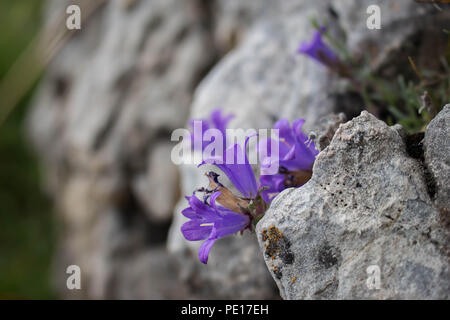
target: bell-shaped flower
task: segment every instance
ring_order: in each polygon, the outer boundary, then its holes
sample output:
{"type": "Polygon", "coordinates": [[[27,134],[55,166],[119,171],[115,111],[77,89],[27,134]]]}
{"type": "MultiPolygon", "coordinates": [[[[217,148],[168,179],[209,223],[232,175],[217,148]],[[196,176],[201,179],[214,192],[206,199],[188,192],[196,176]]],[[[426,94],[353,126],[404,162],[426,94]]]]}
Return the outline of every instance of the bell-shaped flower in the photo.
{"type": "Polygon", "coordinates": [[[213,164],[223,172],[242,195],[248,199],[254,199],[258,194],[258,189],[256,180],[251,166],[249,163],[246,151],[247,144],[250,137],[247,137],[245,141],[244,147],[242,147],[237,143],[227,148],[222,156],[214,156],[206,159],[199,165],[208,164],[213,164]]]}
{"type": "Polygon", "coordinates": [[[191,220],[182,225],[181,231],[185,238],[190,241],[194,241],[205,240],[199,250],[199,259],[202,263],[207,264],[209,253],[214,243],[219,239],[246,229],[250,223],[250,219],[247,215],[236,213],[225,207],[216,205],[216,199],[222,192],[215,192],[210,197],[209,204],[201,201],[194,195],[185,198],[189,201],[189,207],[183,210],[182,214],[191,220]]]}
{"type": "Polygon", "coordinates": [[[333,68],[339,60],[337,55],[323,42],[322,37],[322,33],[325,32],[325,28],[321,26],[320,30],[315,31],[313,38],[310,42],[302,42],[297,52],[300,53],[305,54],[312,58],[318,62],[328,67],[333,68]]]}
{"type": "Polygon", "coordinates": [[[211,143],[210,141],[204,141],[204,136],[205,132],[209,129],[217,129],[221,132],[222,136],[222,140],[221,142],[224,149],[226,145],[226,128],[229,122],[229,121],[235,116],[231,114],[224,116],[221,109],[214,109],[211,113],[208,119],[190,119],[191,133],[191,146],[198,151],[203,151],[207,145],[211,143]],[[199,130],[196,130],[196,123],[200,123],[199,130]]]}

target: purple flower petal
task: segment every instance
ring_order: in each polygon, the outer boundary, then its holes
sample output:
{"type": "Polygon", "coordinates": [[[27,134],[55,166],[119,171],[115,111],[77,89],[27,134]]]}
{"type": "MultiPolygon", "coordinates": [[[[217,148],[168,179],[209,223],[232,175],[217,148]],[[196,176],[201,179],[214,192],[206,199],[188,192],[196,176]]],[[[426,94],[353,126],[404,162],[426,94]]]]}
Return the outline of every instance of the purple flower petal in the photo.
{"type": "Polygon", "coordinates": [[[199,150],[203,151],[212,141],[204,141],[204,134],[208,129],[212,129],[214,128],[220,130],[223,138],[222,145],[225,149],[226,143],[226,128],[229,122],[234,116],[232,114],[225,116],[222,115],[222,109],[214,109],[211,113],[208,119],[190,120],[191,132],[191,145],[195,150],[199,150]],[[194,133],[194,121],[201,121],[201,135],[197,132],[194,133]]]}
{"type": "Polygon", "coordinates": [[[204,150],[204,148],[211,142],[207,142],[203,141],[203,136],[206,130],[210,128],[208,121],[206,120],[198,119],[200,120],[190,120],[191,132],[191,147],[195,150],[204,150]],[[200,126],[201,132],[199,132],[200,130],[195,130],[195,123],[199,121],[201,126],[200,126]]]}
{"type": "Polygon", "coordinates": [[[252,168],[248,161],[248,159],[245,150],[250,137],[248,137],[245,142],[244,150],[237,143],[232,146],[228,147],[224,155],[224,160],[222,164],[217,157],[207,158],[199,165],[208,164],[212,164],[219,168],[228,178],[242,195],[247,198],[252,198],[256,197],[258,188],[252,168]],[[233,152],[233,159],[229,159],[229,155],[233,152]],[[243,163],[239,163],[243,158],[243,163]]]}
{"type": "Polygon", "coordinates": [[[263,199],[268,202],[278,193],[285,189],[284,182],[285,176],[280,174],[272,175],[265,174],[266,172],[265,168],[270,166],[271,162],[277,161],[279,167],[283,167],[290,171],[296,171],[303,170],[308,171],[312,170],[313,164],[318,153],[313,142],[309,141],[307,137],[302,131],[302,127],[305,121],[301,118],[294,121],[291,128],[287,119],[280,119],[273,127],[279,130],[280,145],[279,152],[279,158],[272,156],[262,160],[260,181],[261,185],[269,188],[262,192],[263,199]]]}
{"type": "Polygon", "coordinates": [[[324,43],[322,39],[322,33],[326,30],[322,27],[320,31],[315,31],[313,38],[311,42],[303,42],[298,49],[298,53],[306,54],[307,55],[320,63],[325,65],[329,67],[334,63],[338,61],[337,55],[324,43]]]}
{"type": "Polygon", "coordinates": [[[297,137],[297,139],[301,140],[306,141],[307,139],[306,135],[303,133],[302,128],[305,122],[305,120],[301,118],[295,119],[292,125],[292,128],[294,132],[294,133],[297,137]]]}
{"type": "Polygon", "coordinates": [[[181,226],[181,231],[185,238],[190,241],[206,240],[200,248],[199,255],[200,262],[207,263],[209,251],[216,240],[220,238],[224,237],[245,229],[251,221],[248,216],[234,212],[224,207],[217,206],[215,201],[221,192],[214,192],[210,198],[210,205],[206,204],[199,200],[196,196],[186,197],[189,201],[190,207],[183,210],[183,214],[192,219],[181,226]]]}
{"type": "Polygon", "coordinates": [[[295,142],[295,137],[292,130],[288,120],[286,119],[281,119],[275,123],[274,128],[279,130],[279,135],[280,141],[280,145],[283,145],[289,149],[291,149],[293,146],[295,142]]]}
{"type": "Polygon", "coordinates": [[[194,241],[203,240],[207,239],[210,235],[212,231],[213,227],[213,223],[209,223],[212,225],[209,225],[203,221],[196,220],[192,220],[183,224],[181,228],[181,231],[185,238],[190,241],[194,241]]]}
{"type": "Polygon", "coordinates": [[[231,114],[227,116],[222,116],[222,110],[220,109],[215,109],[211,114],[210,119],[215,128],[219,129],[225,137],[226,135],[226,128],[228,124],[228,122],[235,116],[231,114]]]}
{"type": "Polygon", "coordinates": [[[203,243],[200,248],[198,256],[200,261],[205,264],[207,264],[209,255],[209,253],[217,238],[212,238],[214,239],[209,239],[204,242],[203,243]]]}
{"type": "Polygon", "coordinates": [[[214,220],[219,218],[219,217],[216,211],[212,208],[198,199],[195,195],[190,197],[186,197],[188,198],[191,209],[195,211],[198,215],[200,215],[202,219],[210,221],[214,221],[214,220]]]}
{"type": "Polygon", "coordinates": [[[186,217],[191,219],[195,219],[200,218],[200,214],[199,216],[191,207],[189,207],[182,210],[182,214],[186,217]]]}

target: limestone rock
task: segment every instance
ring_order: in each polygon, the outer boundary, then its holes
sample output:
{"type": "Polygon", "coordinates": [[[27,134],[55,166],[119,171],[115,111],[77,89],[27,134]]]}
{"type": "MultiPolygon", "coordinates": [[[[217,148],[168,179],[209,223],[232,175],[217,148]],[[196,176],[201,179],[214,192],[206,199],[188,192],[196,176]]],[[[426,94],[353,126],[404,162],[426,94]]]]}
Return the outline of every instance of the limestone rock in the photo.
{"type": "Polygon", "coordinates": [[[320,151],[324,149],[328,146],[340,124],[345,122],[346,118],[345,113],[340,113],[338,114],[330,114],[318,120],[315,131],[310,132],[309,136],[315,143],[317,150],[320,151]]]}
{"type": "Polygon", "coordinates": [[[284,299],[448,299],[450,290],[450,267],[448,255],[449,236],[439,212],[435,209],[427,191],[424,175],[421,165],[407,154],[403,140],[396,130],[391,128],[367,112],[363,112],[360,116],[340,126],[329,146],[319,154],[313,168],[313,175],[310,181],[299,189],[287,189],[274,199],[269,210],[256,227],[261,250],[284,299]],[[379,276],[379,282],[373,278],[379,276]]]}

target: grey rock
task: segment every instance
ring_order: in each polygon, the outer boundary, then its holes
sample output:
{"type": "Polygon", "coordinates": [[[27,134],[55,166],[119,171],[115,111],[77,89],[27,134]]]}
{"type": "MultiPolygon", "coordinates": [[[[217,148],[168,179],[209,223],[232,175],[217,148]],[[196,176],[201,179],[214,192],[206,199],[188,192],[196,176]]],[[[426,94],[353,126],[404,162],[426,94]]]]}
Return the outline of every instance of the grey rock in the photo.
{"type": "Polygon", "coordinates": [[[346,122],[346,117],[344,113],[340,113],[338,114],[330,114],[320,119],[317,124],[315,131],[310,132],[309,136],[314,142],[317,150],[321,151],[327,147],[331,141],[334,135],[340,124],[346,122]]]}
{"type": "Polygon", "coordinates": [[[157,222],[166,222],[171,220],[174,206],[178,196],[177,188],[178,182],[178,172],[175,165],[170,161],[172,145],[168,143],[158,143],[153,148],[149,158],[146,173],[137,175],[133,182],[133,190],[140,203],[145,209],[145,213],[148,213],[149,220],[157,222]]]}
{"type": "Polygon", "coordinates": [[[360,116],[340,126],[329,146],[319,154],[313,168],[313,175],[310,181],[299,189],[287,189],[275,198],[266,214],[257,226],[258,240],[267,265],[284,299],[448,299],[450,291],[449,234],[440,214],[434,207],[426,188],[423,169],[418,161],[408,156],[403,140],[396,130],[391,128],[367,112],[363,112],[360,116]],[[369,286],[379,270],[380,287],[369,286]]]}
{"type": "Polygon", "coordinates": [[[131,253],[127,259],[118,259],[117,262],[112,264],[114,268],[107,282],[108,288],[106,295],[109,299],[134,299],[184,299],[187,297],[195,298],[191,293],[188,286],[175,276],[177,266],[174,259],[168,254],[164,246],[159,246],[154,248],[148,248],[136,253],[131,253]]]}
{"type": "Polygon", "coordinates": [[[435,197],[436,205],[447,212],[443,214],[448,215],[450,208],[450,188],[449,184],[450,178],[450,104],[447,104],[442,110],[428,125],[425,134],[424,143],[423,143],[425,151],[425,163],[432,176],[433,181],[436,194],[435,197]]]}
{"type": "Polygon", "coordinates": [[[132,217],[129,212],[127,217],[116,211],[109,211],[107,215],[102,215],[92,222],[92,230],[83,233],[78,230],[64,229],[65,236],[60,244],[63,249],[56,260],[55,273],[61,297],[67,299],[183,299],[189,296],[188,286],[175,276],[177,265],[172,257],[168,254],[162,241],[164,235],[158,240],[154,234],[162,231],[147,224],[145,216],[141,216],[136,211],[132,217]],[[68,290],[65,286],[67,275],[64,270],[71,264],[75,264],[81,267],[81,290],[68,290]],[[145,243],[153,243],[146,247],[145,243]],[[127,220],[126,224],[122,220],[127,220]]]}

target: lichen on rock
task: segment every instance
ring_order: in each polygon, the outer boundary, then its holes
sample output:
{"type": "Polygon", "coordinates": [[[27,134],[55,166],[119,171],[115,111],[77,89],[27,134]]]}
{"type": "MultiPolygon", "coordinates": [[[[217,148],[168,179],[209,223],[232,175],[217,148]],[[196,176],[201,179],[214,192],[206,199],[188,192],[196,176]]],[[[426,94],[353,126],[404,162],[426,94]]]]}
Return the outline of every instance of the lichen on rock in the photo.
{"type": "Polygon", "coordinates": [[[262,252],[267,252],[267,248],[272,248],[274,241],[270,238],[268,230],[277,230],[277,234],[289,240],[289,249],[293,256],[292,263],[288,263],[279,255],[264,255],[266,263],[276,282],[284,299],[442,299],[449,298],[450,273],[448,257],[448,230],[441,222],[440,215],[428,193],[422,165],[408,154],[402,137],[395,128],[390,127],[364,110],[360,116],[340,126],[328,147],[319,154],[315,163],[311,180],[300,189],[287,189],[274,199],[269,210],[257,226],[257,235],[262,252]],[[367,272],[369,266],[377,266],[380,271],[380,289],[370,288],[366,283],[371,276],[367,272]],[[278,272],[273,272],[275,265],[278,272]]]}

